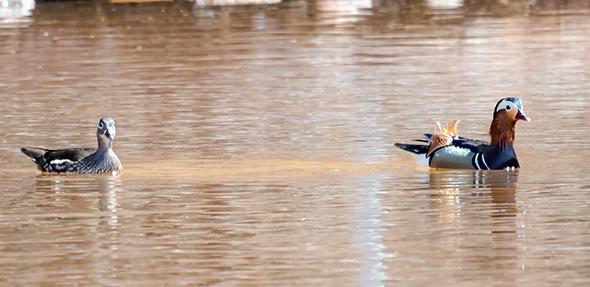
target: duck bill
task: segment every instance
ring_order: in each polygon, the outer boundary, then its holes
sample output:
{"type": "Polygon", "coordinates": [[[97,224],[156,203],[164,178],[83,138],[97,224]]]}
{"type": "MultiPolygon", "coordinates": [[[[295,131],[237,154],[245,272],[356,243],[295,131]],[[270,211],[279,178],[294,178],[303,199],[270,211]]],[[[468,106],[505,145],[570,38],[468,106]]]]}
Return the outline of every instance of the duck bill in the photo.
{"type": "Polygon", "coordinates": [[[523,120],[529,122],[532,120],[523,112],[525,111],[519,110],[518,111],[516,115],[516,119],[519,120],[523,120]]]}

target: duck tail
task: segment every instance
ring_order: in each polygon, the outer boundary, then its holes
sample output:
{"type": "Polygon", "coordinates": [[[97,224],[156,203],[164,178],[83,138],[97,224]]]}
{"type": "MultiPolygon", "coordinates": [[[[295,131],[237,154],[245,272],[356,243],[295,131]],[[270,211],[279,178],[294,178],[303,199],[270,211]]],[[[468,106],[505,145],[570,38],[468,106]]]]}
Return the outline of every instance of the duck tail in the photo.
{"type": "Polygon", "coordinates": [[[423,154],[427,153],[429,147],[428,145],[418,144],[411,144],[395,143],[395,146],[406,151],[411,152],[417,154],[423,154]]]}
{"type": "Polygon", "coordinates": [[[39,167],[43,166],[45,163],[44,155],[48,150],[40,148],[28,147],[24,147],[20,150],[26,155],[39,167]]]}

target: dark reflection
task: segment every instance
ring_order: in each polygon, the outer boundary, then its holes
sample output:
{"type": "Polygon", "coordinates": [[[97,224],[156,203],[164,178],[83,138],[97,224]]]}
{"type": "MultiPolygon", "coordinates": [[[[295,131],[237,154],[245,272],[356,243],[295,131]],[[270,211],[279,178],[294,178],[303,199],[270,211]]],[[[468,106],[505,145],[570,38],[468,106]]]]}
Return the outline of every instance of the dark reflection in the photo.
{"type": "Polygon", "coordinates": [[[372,7],[379,9],[387,8],[391,11],[398,11],[402,14],[414,14],[419,13],[424,15],[445,12],[441,10],[451,10],[460,11],[466,15],[496,14],[501,15],[523,13],[547,10],[590,8],[590,2],[583,0],[572,0],[568,1],[552,0],[540,0],[536,1],[524,0],[512,0],[508,1],[504,0],[432,0],[414,1],[392,0],[372,0],[372,7]]]}
{"type": "Polygon", "coordinates": [[[107,224],[114,228],[117,223],[117,194],[121,188],[121,178],[114,176],[57,176],[40,174],[42,175],[37,175],[35,189],[38,194],[46,194],[44,204],[48,202],[69,202],[72,206],[63,206],[63,212],[94,212],[98,211],[100,214],[100,220],[99,224],[107,224]]]}
{"type": "MultiPolygon", "coordinates": [[[[575,11],[575,9],[590,9],[589,1],[579,0],[562,1],[558,0],[513,0],[509,1],[501,0],[425,0],[419,1],[385,0],[329,1],[321,0],[293,1],[263,0],[208,0],[147,3],[137,5],[117,4],[106,1],[93,1],[81,2],[57,1],[39,2],[36,7],[23,0],[24,5],[14,5],[5,9],[10,9],[10,13],[24,17],[31,15],[18,12],[21,8],[29,11],[34,8],[33,16],[39,20],[55,20],[55,16],[62,17],[65,23],[76,23],[92,21],[99,27],[123,16],[128,20],[135,20],[146,24],[165,23],[189,23],[201,17],[210,18],[219,13],[227,13],[235,19],[254,18],[284,18],[288,21],[294,17],[312,19],[320,17],[322,13],[329,13],[332,17],[339,14],[348,16],[369,10],[376,16],[384,16],[403,24],[418,23],[429,24],[440,24],[462,18],[484,16],[532,15],[549,11],[575,11]],[[72,18],[70,13],[61,13],[65,10],[73,10],[78,17],[72,18]],[[239,5],[240,13],[231,13],[235,5],[239,5]],[[244,14],[244,10],[252,12],[244,14]],[[277,10],[277,5],[283,9],[277,10]]],[[[252,21],[253,26],[257,26],[260,22],[252,21]]]]}
{"type": "Polygon", "coordinates": [[[518,177],[518,172],[494,171],[431,171],[429,174],[429,183],[432,188],[493,188],[515,188],[518,177]]]}
{"type": "MultiPolygon", "coordinates": [[[[455,259],[457,264],[464,266],[468,265],[479,270],[497,270],[518,265],[522,251],[518,245],[518,232],[516,194],[517,190],[518,172],[494,171],[434,171],[429,174],[430,189],[435,193],[431,194],[433,211],[438,218],[437,227],[442,230],[448,230],[454,239],[445,244],[454,252],[460,251],[461,256],[455,259]]],[[[501,278],[508,282],[516,282],[517,277],[510,274],[506,274],[501,278]]]]}
{"type": "Polygon", "coordinates": [[[518,176],[518,172],[493,171],[433,171],[429,173],[429,180],[430,188],[436,191],[433,197],[440,197],[443,202],[450,200],[458,206],[463,206],[463,204],[458,204],[472,201],[478,201],[482,198],[489,198],[492,208],[492,217],[515,217],[518,211],[515,200],[516,196],[516,187],[518,176]]]}
{"type": "Polygon", "coordinates": [[[29,247],[29,251],[41,254],[34,264],[29,265],[43,274],[55,274],[63,271],[63,266],[67,266],[73,272],[88,274],[90,270],[102,274],[109,274],[115,270],[117,253],[120,245],[119,211],[118,196],[121,191],[122,181],[121,177],[105,176],[68,176],[40,175],[35,178],[35,192],[31,194],[35,206],[28,208],[27,212],[32,216],[36,224],[23,228],[19,232],[20,238],[32,238],[41,245],[29,247]],[[50,243],[52,252],[48,252],[44,247],[50,243]]]}
{"type": "Polygon", "coordinates": [[[97,183],[97,188],[100,195],[98,203],[98,208],[102,213],[100,219],[101,219],[100,224],[106,224],[112,228],[116,228],[118,221],[118,205],[117,196],[121,189],[122,184],[120,177],[112,176],[100,176],[95,179],[97,183]]]}

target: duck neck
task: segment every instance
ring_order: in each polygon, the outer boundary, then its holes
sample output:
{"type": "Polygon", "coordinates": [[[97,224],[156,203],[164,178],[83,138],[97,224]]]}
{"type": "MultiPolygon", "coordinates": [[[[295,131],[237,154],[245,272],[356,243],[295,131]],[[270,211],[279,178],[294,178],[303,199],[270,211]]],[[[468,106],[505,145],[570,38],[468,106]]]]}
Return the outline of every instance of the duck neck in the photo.
{"type": "Polygon", "coordinates": [[[112,140],[103,135],[99,134],[97,135],[98,145],[97,152],[106,152],[112,148],[112,140]]]}
{"type": "Polygon", "coordinates": [[[515,138],[515,122],[509,120],[502,117],[495,117],[491,123],[489,132],[491,137],[491,144],[496,147],[500,149],[505,150],[513,147],[513,143],[515,138]]]}

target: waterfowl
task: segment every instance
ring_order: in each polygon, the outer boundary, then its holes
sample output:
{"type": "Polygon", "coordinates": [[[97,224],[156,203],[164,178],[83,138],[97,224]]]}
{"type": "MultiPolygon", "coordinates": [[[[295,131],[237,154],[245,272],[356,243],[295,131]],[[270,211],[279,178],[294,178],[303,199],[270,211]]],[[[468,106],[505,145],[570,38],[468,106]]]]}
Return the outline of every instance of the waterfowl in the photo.
{"type": "Polygon", "coordinates": [[[91,174],[115,174],[122,170],[122,164],[112,148],[116,133],[115,122],[111,117],[100,118],[96,134],[97,136],[98,146],[96,149],[86,148],[76,148],[53,150],[48,149],[31,147],[21,148],[21,151],[31,159],[36,165],[37,169],[43,172],[56,173],[91,174]]]}
{"type": "Polygon", "coordinates": [[[489,131],[491,141],[487,142],[458,136],[458,127],[459,121],[455,121],[443,127],[438,123],[434,133],[424,134],[424,140],[416,140],[428,144],[409,144],[395,143],[398,148],[417,154],[424,154],[429,160],[429,166],[433,168],[490,170],[507,169],[512,170],[520,167],[513,145],[515,137],[515,126],[518,120],[531,121],[524,112],[522,99],[508,97],[498,101],[494,109],[493,117],[489,131]]]}

